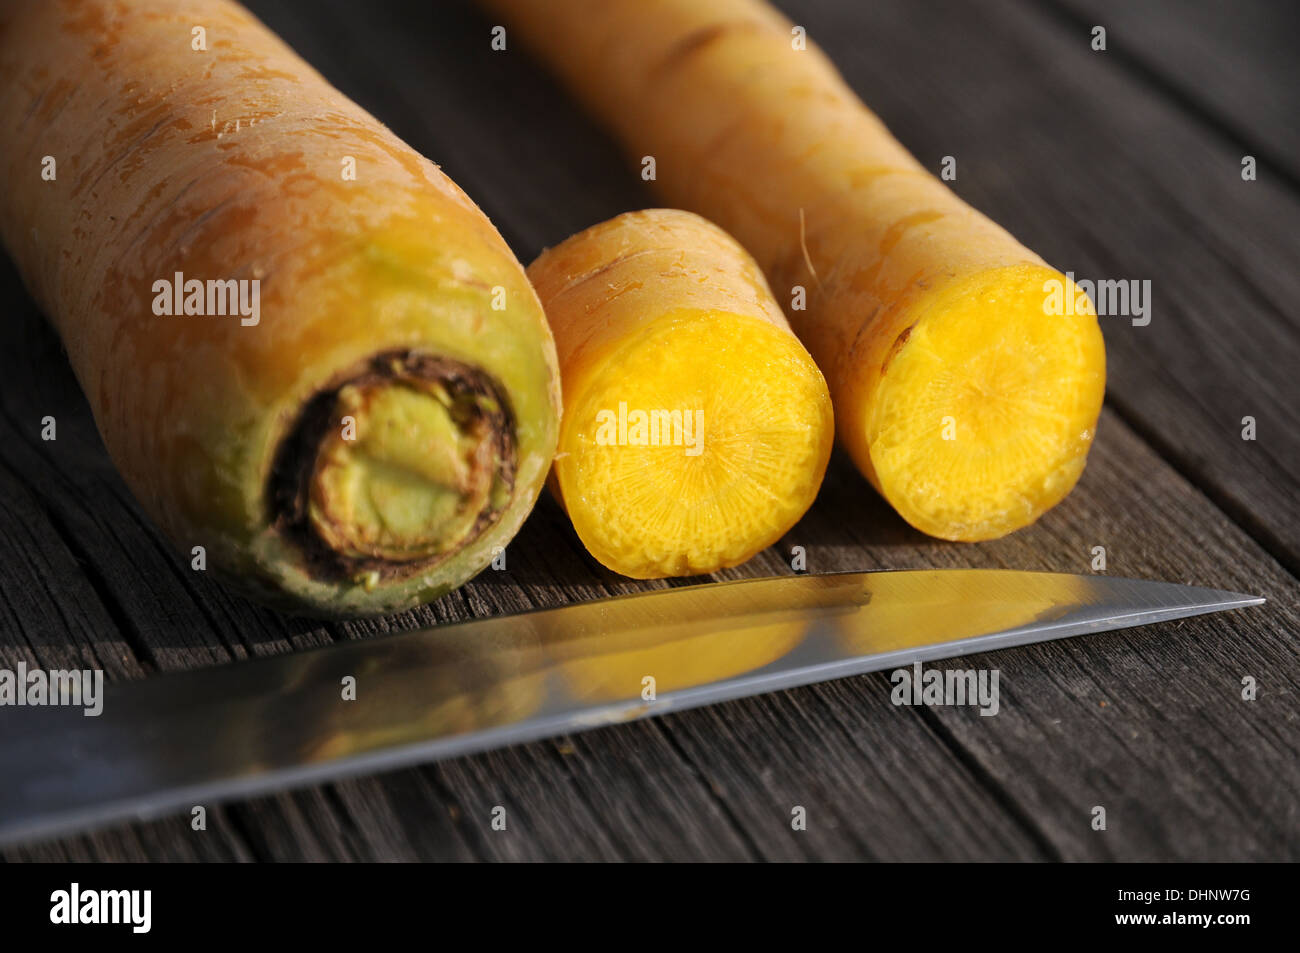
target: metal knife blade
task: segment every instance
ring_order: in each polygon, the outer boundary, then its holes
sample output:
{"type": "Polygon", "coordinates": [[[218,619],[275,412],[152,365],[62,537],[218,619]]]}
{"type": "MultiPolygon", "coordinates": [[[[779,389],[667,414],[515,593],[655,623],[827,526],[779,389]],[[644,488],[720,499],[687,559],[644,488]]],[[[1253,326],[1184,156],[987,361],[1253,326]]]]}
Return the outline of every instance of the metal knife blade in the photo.
{"type": "Polygon", "coordinates": [[[127,819],[145,819],[198,805],[417,763],[876,670],[1259,604],[1263,598],[1189,586],[1105,577],[993,570],[928,570],[795,576],[674,588],[407,633],[106,686],[101,715],[86,718],[80,708],[0,708],[0,843],[26,840],[127,819]],[[355,700],[344,700],[343,682],[355,678],[355,700]],[[653,701],[642,695],[653,684],[653,701]]]}

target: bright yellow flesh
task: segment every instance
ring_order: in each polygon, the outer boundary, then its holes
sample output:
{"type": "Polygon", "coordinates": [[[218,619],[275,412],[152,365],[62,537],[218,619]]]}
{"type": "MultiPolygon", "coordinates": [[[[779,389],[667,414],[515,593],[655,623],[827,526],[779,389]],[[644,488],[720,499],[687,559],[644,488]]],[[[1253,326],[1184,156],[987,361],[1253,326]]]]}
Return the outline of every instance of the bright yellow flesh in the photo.
{"type": "Polygon", "coordinates": [[[812,504],[824,473],[833,436],[830,402],[821,374],[793,335],[760,319],[719,311],[676,311],[650,322],[604,358],[565,412],[555,470],[564,504],[583,543],[604,566],[637,579],[698,574],[741,563],[780,538],[812,504]],[[665,427],[658,446],[636,445],[635,410],[691,413],[691,439],[665,427]],[[616,424],[622,404],[629,422],[625,444],[616,424]],[[695,427],[695,419],[703,420],[702,441],[695,427]]]}
{"type": "Polygon", "coordinates": [[[1104,395],[1105,365],[1102,337],[1090,304],[1081,299],[1087,313],[1064,315],[1047,313],[1044,281],[1062,278],[1050,269],[1027,266],[984,272],[936,293],[913,309],[920,316],[887,363],[868,418],[866,439],[880,491],[910,524],[936,537],[967,541],[996,538],[1033,522],[1071,490],[1082,472],[1104,395]]]}

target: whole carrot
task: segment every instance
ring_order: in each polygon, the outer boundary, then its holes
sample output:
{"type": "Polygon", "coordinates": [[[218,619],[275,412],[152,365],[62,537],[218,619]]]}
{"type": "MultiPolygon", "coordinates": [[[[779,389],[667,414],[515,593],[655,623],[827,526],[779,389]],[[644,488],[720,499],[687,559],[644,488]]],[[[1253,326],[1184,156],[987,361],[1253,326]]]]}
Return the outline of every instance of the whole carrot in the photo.
{"type": "Polygon", "coordinates": [[[20,1],[0,10],[0,166],[9,185],[0,197],[0,232],[34,297],[53,320],[111,455],[138,499],[198,569],[206,568],[279,605],[321,614],[356,615],[399,609],[433,598],[476,574],[509,541],[532,506],[552,458],[558,426],[559,393],[554,350],[539,303],[520,266],[492,225],[450,179],[332,87],[240,6],[225,0],[85,0],[79,3],[20,1]]]}
{"type": "Polygon", "coordinates": [[[591,227],[543,253],[527,270],[543,302],[555,337],[563,379],[564,414],[554,471],[556,491],[587,549],[607,568],[638,578],[702,574],[741,563],[776,541],[804,514],[816,496],[831,451],[833,428],[830,400],[823,377],[786,322],[754,260],[726,233],[692,213],[663,209],[629,213],[591,227]]]}
{"type": "Polygon", "coordinates": [[[623,141],[662,195],[676,205],[699,212],[735,235],[756,258],[830,386],[839,437],[857,465],[906,520],[931,535],[958,540],[990,539],[1025,526],[1067,495],[1082,472],[1101,406],[1105,374],[1104,346],[1091,304],[1061,274],[959,198],[915,161],[844,83],[826,57],[761,0],[484,0],[623,141]]]}

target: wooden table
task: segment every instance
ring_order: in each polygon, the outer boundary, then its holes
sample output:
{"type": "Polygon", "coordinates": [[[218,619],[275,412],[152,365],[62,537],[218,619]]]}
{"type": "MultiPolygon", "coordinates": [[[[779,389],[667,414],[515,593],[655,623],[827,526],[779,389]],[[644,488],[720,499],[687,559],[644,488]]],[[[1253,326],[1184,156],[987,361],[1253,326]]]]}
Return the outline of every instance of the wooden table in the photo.
{"type": "MultiPolygon", "coordinates": [[[[1059,267],[1086,277],[1151,280],[1151,324],[1103,318],[1110,368],[1108,402],[1086,473],[1073,496],[1031,528],[990,544],[956,545],[925,538],[902,523],[837,451],[816,506],[778,545],[720,579],[790,573],[790,548],[806,547],[809,571],[929,567],[991,567],[1088,572],[1101,545],[1109,574],[1194,583],[1267,595],[1267,607],[996,653],[960,663],[1001,670],[1002,713],[983,719],[974,708],[895,708],[884,672],[442,763],[211,808],[206,832],[191,831],[188,815],[4,851],[5,859],[1300,859],[1300,334],[1300,78],[1293,46],[1300,18],[1294,5],[1222,0],[980,0],[785,3],[906,145],[932,170],[953,155],[957,191],[1059,267]],[[792,806],[807,808],[807,831],[791,830],[792,806]],[[1093,24],[1107,27],[1107,50],[1091,49],[1093,24]],[[508,831],[492,831],[491,810],[507,807],[508,831]],[[1091,829],[1093,806],[1107,808],[1107,831],[1091,829]],[[1242,180],[1244,155],[1257,158],[1258,180],[1242,180]],[[1258,698],[1242,699],[1243,677],[1257,680],[1258,698]],[[1258,439],[1243,440],[1243,417],[1255,418],[1258,439]]],[[[0,274],[10,303],[0,364],[0,666],[103,667],[109,679],[125,679],[645,588],[601,570],[585,553],[554,502],[544,498],[511,549],[508,572],[491,572],[429,607],[380,621],[326,624],[285,617],[244,601],[194,573],[144,517],[109,462],[60,346],[5,263],[0,274]],[[57,442],[40,439],[43,416],[57,417],[57,442]]],[[[460,3],[262,2],[253,8],[332,81],[446,169],[491,216],[524,262],[569,234],[625,210],[655,205],[630,162],[519,49],[490,50],[490,22],[460,3]]]]}

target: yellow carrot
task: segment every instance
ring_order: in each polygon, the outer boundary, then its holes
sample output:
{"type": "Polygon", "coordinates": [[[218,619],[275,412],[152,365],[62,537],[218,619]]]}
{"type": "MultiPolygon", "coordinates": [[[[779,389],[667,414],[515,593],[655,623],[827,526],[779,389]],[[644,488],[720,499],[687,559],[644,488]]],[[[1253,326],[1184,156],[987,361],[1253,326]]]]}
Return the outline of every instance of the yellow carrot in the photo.
{"type": "Polygon", "coordinates": [[[180,547],[193,570],[211,570],[278,605],[322,614],[355,615],[400,609],[433,598],[477,573],[516,532],[545,480],[558,430],[558,385],[553,347],[539,303],[520,266],[492,225],[450,179],[332,87],[241,7],[225,0],[87,0],[77,4],[19,0],[0,11],[0,234],[31,291],[58,329],[110,453],[138,499],[180,547]]]}
{"type": "Polygon", "coordinates": [[[960,199],[916,162],[844,83],[824,54],[801,38],[786,19],[760,0],[484,0],[563,78],[578,97],[617,133],[661,194],[676,205],[699,212],[736,236],[755,256],[831,388],[839,437],[858,466],[906,520],[933,536],[962,540],[990,539],[1025,526],[1068,494],[1082,471],[1102,402],[1105,372],[1104,346],[1090,303],[1058,272],[960,199]],[[1079,300],[1063,314],[1050,313],[1063,297],[1079,300]]]}
{"type": "Polygon", "coordinates": [[[555,338],[563,382],[564,410],[553,482],[582,542],[603,565],[626,575],[641,578],[707,573],[743,562],[781,537],[813,503],[834,439],[830,400],[822,375],[791,331],[754,260],[729,235],[697,216],[674,209],[628,213],[579,233],[539,257],[527,271],[543,302],[555,338]]]}

